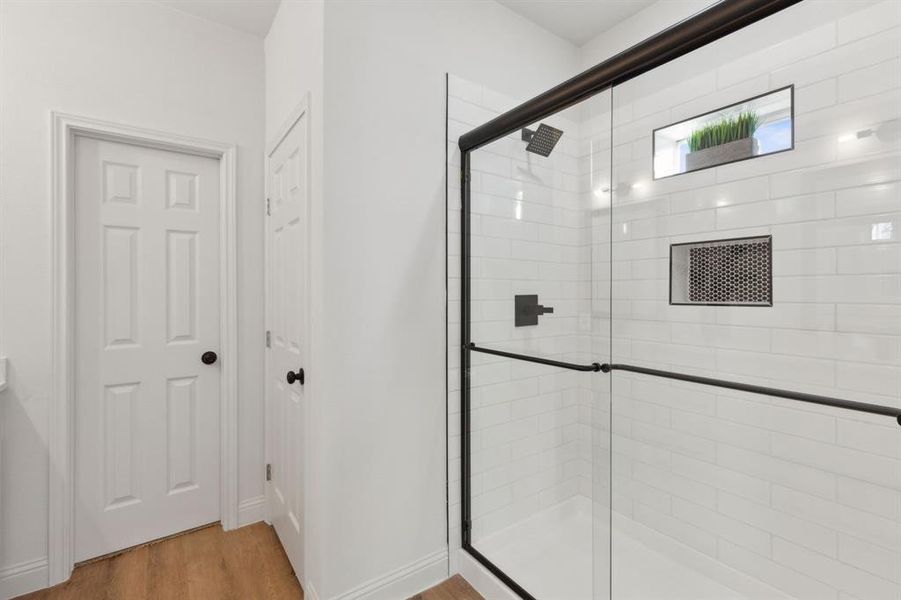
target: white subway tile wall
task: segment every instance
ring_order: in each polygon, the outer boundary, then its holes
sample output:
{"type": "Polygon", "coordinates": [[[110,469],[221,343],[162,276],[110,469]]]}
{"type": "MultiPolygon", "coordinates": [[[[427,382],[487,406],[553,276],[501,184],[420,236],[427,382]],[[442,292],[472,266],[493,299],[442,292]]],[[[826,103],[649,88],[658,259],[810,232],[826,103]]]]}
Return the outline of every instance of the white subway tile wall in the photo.
{"type": "MultiPolygon", "coordinates": [[[[548,159],[527,153],[518,131],[472,154],[472,340],[486,347],[576,362],[606,362],[609,356],[610,218],[610,92],[545,121],[565,133],[548,159]],[[553,315],[544,315],[536,327],[514,328],[514,294],[538,294],[540,303],[555,308],[553,315]]],[[[472,543],[478,549],[483,538],[540,513],[551,514],[555,506],[592,506],[584,500],[593,498],[592,557],[583,563],[592,569],[575,577],[593,587],[595,599],[609,598],[610,560],[610,379],[593,373],[578,373],[473,352],[471,373],[472,543]]],[[[450,522],[452,549],[460,546],[460,294],[460,243],[459,134],[486,121],[466,121],[475,112],[463,102],[501,113],[519,102],[453,76],[449,81],[449,315],[450,522]]]]}
{"type": "MultiPolygon", "coordinates": [[[[901,65],[901,3],[806,1],[755,26],[614,89],[613,341],[615,361],[901,407],[901,65]],[[795,151],[653,182],[647,144],[652,128],[789,84],[795,84],[795,151]],[[774,307],[670,307],[667,296],[669,244],[754,235],[773,235],[774,307]]],[[[615,372],[613,402],[614,510],[795,597],[823,600],[844,598],[901,599],[901,431],[893,420],[773,398],[615,372]]]]}
{"type": "MultiPolygon", "coordinates": [[[[610,93],[574,109],[542,121],[565,132],[549,157],[527,153],[519,130],[472,153],[471,339],[480,346],[577,362],[604,360],[591,351],[599,327],[607,335],[609,268],[609,192],[592,194],[590,184],[603,170],[609,188],[610,93]],[[538,326],[514,328],[514,295],[538,294],[540,304],[554,307],[554,313],[542,316],[538,326]],[[605,217],[592,217],[598,195],[607,197],[605,217]],[[605,247],[606,267],[592,258],[596,245],[605,247]],[[603,306],[603,320],[592,319],[592,308],[603,306]],[[592,125],[591,116],[605,126],[592,125]],[[587,139],[582,130],[593,127],[587,139]]],[[[609,406],[608,380],[581,373],[473,352],[471,372],[471,449],[473,541],[477,548],[479,539],[575,496],[592,497],[592,387],[600,384],[599,397],[609,406]]],[[[454,327],[449,339],[451,414],[455,434],[459,432],[459,268],[460,242],[459,151],[456,145],[459,134],[480,125],[517,102],[457,77],[449,77],[449,258],[450,320],[454,327]]],[[[459,511],[459,463],[451,465],[451,511],[459,511]]],[[[450,440],[449,454],[459,461],[459,436],[450,440]]],[[[609,475],[604,474],[602,499],[609,505],[609,475]]],[[[604,440],[609,454],[609,433],[594,438],[604,440]]],[[[609,420],[609,410],[596,420],[599,424],[609,420]]]]}

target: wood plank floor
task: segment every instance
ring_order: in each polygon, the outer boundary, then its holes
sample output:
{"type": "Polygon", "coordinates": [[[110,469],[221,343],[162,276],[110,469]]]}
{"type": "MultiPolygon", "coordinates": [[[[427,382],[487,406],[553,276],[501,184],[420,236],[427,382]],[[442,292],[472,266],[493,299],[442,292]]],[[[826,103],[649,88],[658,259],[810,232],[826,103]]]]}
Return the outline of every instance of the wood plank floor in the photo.
{"type": "MultiPolygon", "coordinates": [[[[304,595],[273,528],[262,522],[225,533],[219,524],[147,544],[110,557],[97,560],[77,567],[69,581],[54,587],[22,596],[16,600],[303,600],[304,595]]],[[[409,600],[485,600],[461,577],[457,575],[439,585],[417,595],[409,600]]]]}
{"type": "Polygon", "coordinates": [[[459,575],[455,575],[443,583],[413,597],[408,600],[485,600],[464,578],[459,575]]]}
{"type": "Polygon", "coordinates": [[[225,533],[218,524],[132,549],[117,555],[77,567],[69,581],[52,588],[21,596],[20,600],[295,600],[303,599],[303,592],[273,529],[264,523],[259,523],[225,533]]]}

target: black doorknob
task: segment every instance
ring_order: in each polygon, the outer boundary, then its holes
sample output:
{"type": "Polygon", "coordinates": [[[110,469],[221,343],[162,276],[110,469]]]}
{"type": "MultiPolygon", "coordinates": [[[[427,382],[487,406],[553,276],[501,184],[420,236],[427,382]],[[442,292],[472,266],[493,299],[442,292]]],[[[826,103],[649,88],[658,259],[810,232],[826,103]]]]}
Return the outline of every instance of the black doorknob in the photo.
{"type": "Polygon", "coordinates": [[[305,381],[305,376],[304,369],[300,368],[296,373],[292,371],[288,371],[286,376],[286,380],[288,384],[292,384],[296,381],[303,385],[305,381]]]}
{"type": "Polygon", "coordinates": [[[216,362],[218,357],[215,351],[207,351],[202,354],[201,359],[202,362],[207,365],[210,365],[216,362]]]}

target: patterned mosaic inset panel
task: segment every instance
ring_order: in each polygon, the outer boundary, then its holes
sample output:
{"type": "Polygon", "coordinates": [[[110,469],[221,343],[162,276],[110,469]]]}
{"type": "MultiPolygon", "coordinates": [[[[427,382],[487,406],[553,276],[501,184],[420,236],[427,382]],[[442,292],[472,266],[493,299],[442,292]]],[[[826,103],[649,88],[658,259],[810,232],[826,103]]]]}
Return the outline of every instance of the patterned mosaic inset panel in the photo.
{"type": "Polygon", "coordinates": [[[772,304],[771,241],[770,237],[761,237],[692,244],[688,249],[688,301],[692,303],[717,304],[767,305],[772,304]]]}
{"type": "Polygon", "coordinates": [[[772,247],[770,235],[757,237],[673,244],[671,250],[670,304],[691,304],[751,306],[772,306],[772,247]]]}

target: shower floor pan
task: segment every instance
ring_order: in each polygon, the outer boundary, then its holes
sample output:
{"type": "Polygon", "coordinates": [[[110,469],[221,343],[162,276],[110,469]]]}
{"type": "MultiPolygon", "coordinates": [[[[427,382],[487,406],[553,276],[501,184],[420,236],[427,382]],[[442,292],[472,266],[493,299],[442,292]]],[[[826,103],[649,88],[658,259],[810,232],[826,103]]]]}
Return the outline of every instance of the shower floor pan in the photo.
{"type": "MultiPolygon", "coordinates": [[[[591,504],[587,498],[577,497],[563,502],[500,531],[476,541],[476,548],[539,600],[597,600],[609,598],[605,589],[592,594],[592,529],[591,504]]],[[[790,597],[759,581],[721,564],[674,540],[621,515],[614,515],[612,600],[744,600],[754,598],[781,599],[790,597]]]]}

